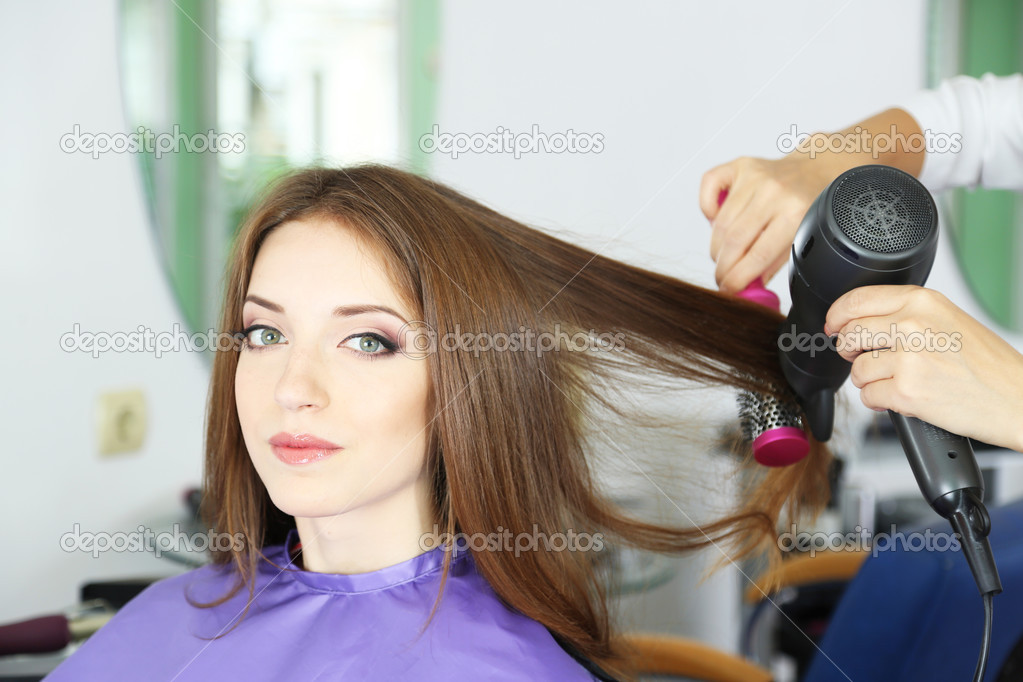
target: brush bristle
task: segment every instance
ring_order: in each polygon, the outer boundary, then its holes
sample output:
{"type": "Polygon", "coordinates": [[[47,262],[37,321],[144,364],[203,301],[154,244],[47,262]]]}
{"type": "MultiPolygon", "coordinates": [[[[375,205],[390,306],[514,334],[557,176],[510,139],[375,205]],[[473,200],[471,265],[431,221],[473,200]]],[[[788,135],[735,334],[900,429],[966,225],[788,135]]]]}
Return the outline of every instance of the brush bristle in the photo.
{"type": "Polygon", "coordinates": [[[802,429],[802,422],[795,405],[789,402],[783,402],[771,395],[767,395],[757,392],[741,391],[737,397],[740,425],[743,436],[748,442],[752,442],[762,434],[772,429],[780,427],[794,427],[802,429]]]}

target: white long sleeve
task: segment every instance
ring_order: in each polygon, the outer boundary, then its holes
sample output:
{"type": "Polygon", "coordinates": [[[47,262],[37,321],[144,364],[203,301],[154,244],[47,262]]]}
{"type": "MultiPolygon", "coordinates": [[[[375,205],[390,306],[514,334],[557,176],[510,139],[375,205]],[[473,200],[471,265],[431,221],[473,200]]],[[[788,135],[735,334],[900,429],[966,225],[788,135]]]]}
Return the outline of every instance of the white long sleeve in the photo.
{"type": "Polygon", "coordinates": [[[989,73],[978,79],[966,76],[957,76],[942,82],[938,89],[920,92],[900,106],[916,120],[928,140],[928,147],[919,180],[933,192],[954,187],[977,187],[1023,190],[1023,74],[999,77],[989,73]]]}

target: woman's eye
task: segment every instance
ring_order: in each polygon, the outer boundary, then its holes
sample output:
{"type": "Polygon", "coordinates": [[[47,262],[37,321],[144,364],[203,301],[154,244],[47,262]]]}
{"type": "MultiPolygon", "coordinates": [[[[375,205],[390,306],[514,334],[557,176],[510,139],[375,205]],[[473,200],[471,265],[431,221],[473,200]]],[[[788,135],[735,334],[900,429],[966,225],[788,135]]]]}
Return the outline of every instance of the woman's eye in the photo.
{"type": "Polygon", "coordinates": [[[365,333],[353,336],[346,339],[345,343],[348,347],[369,355],[388,355],[396,350],[396,345],[376,334],[365,333]]]}
{"type": "Polygon", "coordinates": [[[282,342],[283,338],[282,334],[277,329],[262,325],[259,325],[250,327],[244,331],[244,342],[248,348],[262,348],[274,345],[278,345],[282,342]]]}
{"type": "MultiPolygon", "coordinates": [[[[374,357],[390,355],[397,350],[397,345],[389,340],[375,333],[364,333],[351,336],[342,344],[365,355],[374,357]]],[[[243,344],[246,349],[261,351],[266,350],[270,347],[287,343],[280,330],[264,325],[253,325],[241,332],[243,339],[243,344]]]]}

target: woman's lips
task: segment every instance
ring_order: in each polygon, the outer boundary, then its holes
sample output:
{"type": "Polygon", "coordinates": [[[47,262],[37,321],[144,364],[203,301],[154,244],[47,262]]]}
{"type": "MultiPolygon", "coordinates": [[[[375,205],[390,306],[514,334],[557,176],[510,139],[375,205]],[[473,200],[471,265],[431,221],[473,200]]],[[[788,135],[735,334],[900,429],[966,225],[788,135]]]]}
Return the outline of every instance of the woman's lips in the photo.
{"type": "Polygon", "coordinates": [[[306,464],[315,461],[321,460],[334,454],[342,449],[340,446],[310,434],[290,434],[281,432],[269,439],[274,454],[284,463],[294,465],[306,464]]]}
{"type": "Polygon", "coordinates": [[[279,460],[287,464],[296,465],[305,464],[323,459],[339,452],[341,448],[332,449],[314,448],[297,448],[273,445],[272,450],[279,460]]]}

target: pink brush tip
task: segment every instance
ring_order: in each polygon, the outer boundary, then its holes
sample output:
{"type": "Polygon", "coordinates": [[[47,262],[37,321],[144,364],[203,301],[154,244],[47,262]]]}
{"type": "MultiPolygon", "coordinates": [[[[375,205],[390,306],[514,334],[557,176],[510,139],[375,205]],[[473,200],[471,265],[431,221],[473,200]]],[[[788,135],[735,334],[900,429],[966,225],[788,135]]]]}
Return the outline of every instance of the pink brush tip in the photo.
{"type": "Polygon", "coordinates": [[[804,432],[800,428],[790,426],[774,428],[762,434],[754,440],[752,447],[755,460],[763,465],[777,467],[789,465],[799,461],[805,457],[809,450],[809,443],[804,432]]]}

